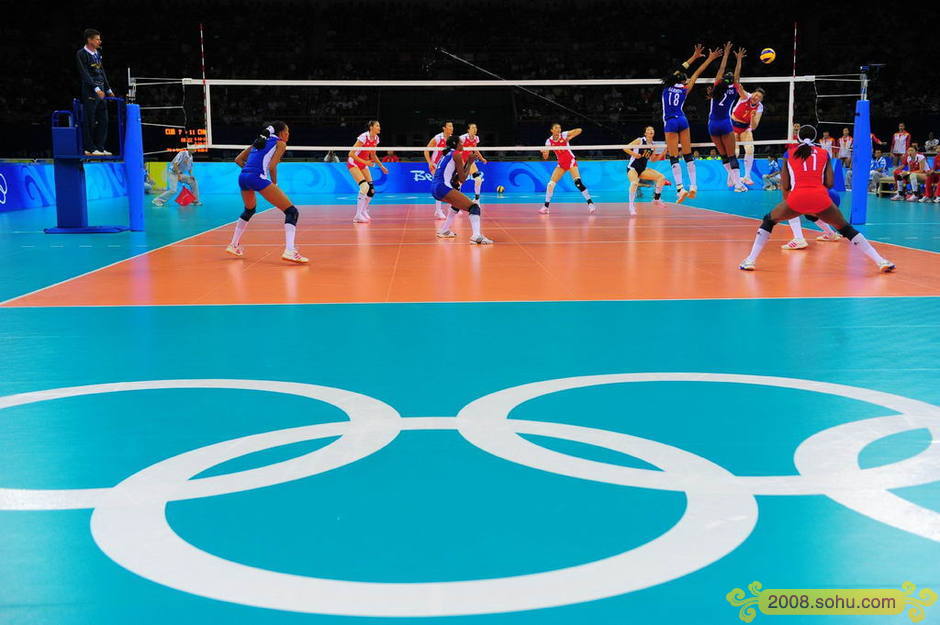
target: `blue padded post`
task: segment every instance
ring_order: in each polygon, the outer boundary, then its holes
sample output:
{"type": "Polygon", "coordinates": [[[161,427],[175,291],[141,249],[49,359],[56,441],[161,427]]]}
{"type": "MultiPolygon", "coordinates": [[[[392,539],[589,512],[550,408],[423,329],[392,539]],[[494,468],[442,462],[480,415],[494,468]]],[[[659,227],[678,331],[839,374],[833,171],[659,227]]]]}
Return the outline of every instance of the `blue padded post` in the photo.
{"type": "Polygon", "coordinates": [[[123,152],[129,208],[129,223],[131,231],[144,231],[144,164],[140,107],[136,104],[126,104],[126,110],[123,152]]]}
{"type": "Polygon", "coordinates": [[[856,107],[854,131],[854,147],[852,157],[853,178],[852,191],[850,224],[865,224],[867,219],[868,185],[869,171],[872,155],[872,146],[870,124],[870,101],[866,99],[857,101],[856,107]]]}

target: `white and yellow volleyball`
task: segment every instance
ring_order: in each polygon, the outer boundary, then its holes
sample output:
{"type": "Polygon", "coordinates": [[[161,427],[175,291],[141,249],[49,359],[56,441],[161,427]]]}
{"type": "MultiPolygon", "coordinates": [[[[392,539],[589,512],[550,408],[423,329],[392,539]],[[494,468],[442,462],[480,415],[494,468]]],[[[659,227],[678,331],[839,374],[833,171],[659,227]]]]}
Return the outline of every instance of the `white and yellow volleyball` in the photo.
{"type": "Polygon", "coordinates": [[[505,187],[501,185],[498,185],[496,188],[497,193],[500,194],[504,193],[505,191],[505,187]]]}
{"type": "Polygon", "coordinates": [[[771,48],[766,48],[761,51],[759,57],[762,63],[767,64],[771,63],[775,60],[776,56],[776,52],[771,48]]]}

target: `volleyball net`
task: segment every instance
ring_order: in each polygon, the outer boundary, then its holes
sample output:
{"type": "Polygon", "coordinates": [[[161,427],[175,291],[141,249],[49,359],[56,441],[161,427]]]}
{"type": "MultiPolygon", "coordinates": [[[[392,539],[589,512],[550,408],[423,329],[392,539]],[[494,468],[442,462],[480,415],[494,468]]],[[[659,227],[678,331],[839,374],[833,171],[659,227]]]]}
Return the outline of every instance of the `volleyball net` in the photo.
{"type": "MultiPolygon", "coordinates": [[[[169,78],[129,77],[130,89],[142,106],[145,125],[162,126],[168,132],[196,133],[185,146],[195,150],[240,150],[250,143],[263,123],[280,118],[291,126],[290,153],[347,153],[369,119],[381,120],[383,145],[363,151],[395,152],[405,158],[421,158],[430,137],[439,132],[442,121],[453,121],[457,135],[463,133],[468,122],[475,122],[483,139],[480,150],[503,158],[537,158],[541,150],[570,149],[583,158],[624,158],[623,148],[651,125],[656,129],[654,145],[662,150],[661,80],[649,79],[469,80],[300,80],[169,78]],[[585,133],[568,147],[544,146],[552,120],[567,128],[582,127],[585,133]],[[199,128],[192,128],[194,119],[206,122],[199,128]]],[[[811,105],[801,112],[799,102],[811,102],[821,76],[746,76],[740,80],[746,90],[764,89],[762,121],[751,141],[738,143],[781,152],[792,139],[793,122],[814,123],[811,105]]],[[[705,95],[715,75],[701,77],[685,104],[692,127],[692,147],[705,156],[712,147],[706,131],[709,102],[705,95]]]]}

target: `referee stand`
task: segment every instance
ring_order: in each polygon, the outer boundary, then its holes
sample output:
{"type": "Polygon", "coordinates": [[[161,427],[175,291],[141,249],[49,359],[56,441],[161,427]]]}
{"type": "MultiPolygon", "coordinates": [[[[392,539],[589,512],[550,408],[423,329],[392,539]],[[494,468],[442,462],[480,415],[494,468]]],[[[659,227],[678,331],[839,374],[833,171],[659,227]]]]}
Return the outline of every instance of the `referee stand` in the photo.
{"type": "Polygon", "coordinates": [[[73,99],[73,110],[57,110],[53,112],[51,125],[55,182],[57,223],[55,227],[43,229],[48,234],[63,234],[112,233],[126,231],[143,231],[144,169],[140,107],[136,104],[127,104],[123,98],[109,97],[105,100],[115,102],[117,106],[119,153],[112,156],[86,156],[82,129],[84,124],[81,102],[73,99]],[[129,208],[129,226],[113,225],[91,226],[88,222],[85,164],[91,162],[111,161],[118,162],[124,162],[125,179],[129,208]]]}

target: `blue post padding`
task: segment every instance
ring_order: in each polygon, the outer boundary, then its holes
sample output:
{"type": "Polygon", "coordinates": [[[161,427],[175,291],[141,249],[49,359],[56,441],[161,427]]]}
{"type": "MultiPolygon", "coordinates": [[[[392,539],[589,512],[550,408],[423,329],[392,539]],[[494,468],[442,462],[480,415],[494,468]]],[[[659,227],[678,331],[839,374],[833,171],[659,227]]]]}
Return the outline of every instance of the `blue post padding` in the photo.
{"type": "Polygon", "coordinates": [[[131,231],[144,231],[144,214],[143,210],[144,200],[144,165],[140,108],[138,104],[127,104],[126,109],[124,141],[123,150],[129,208],[129,223],[131,231]]]}
{"type": "Polygon", "coordinates": [[[870,100],[860,100],[856,103],[854,145],[852,157],[853,178],[852,191],[850,224],[865,224],[867,219],[867,211],[869,170],[872,156],[872,148],[870,124],[870,100]]]}
{"type": "Polygon", "coordinates": [[[834,157],[832,161],[834,178],[833,176],[833,189],[836,191],[842,192],[846,190],[845,183],[845,174],[843,165],[840,159],[834,157]]]}

